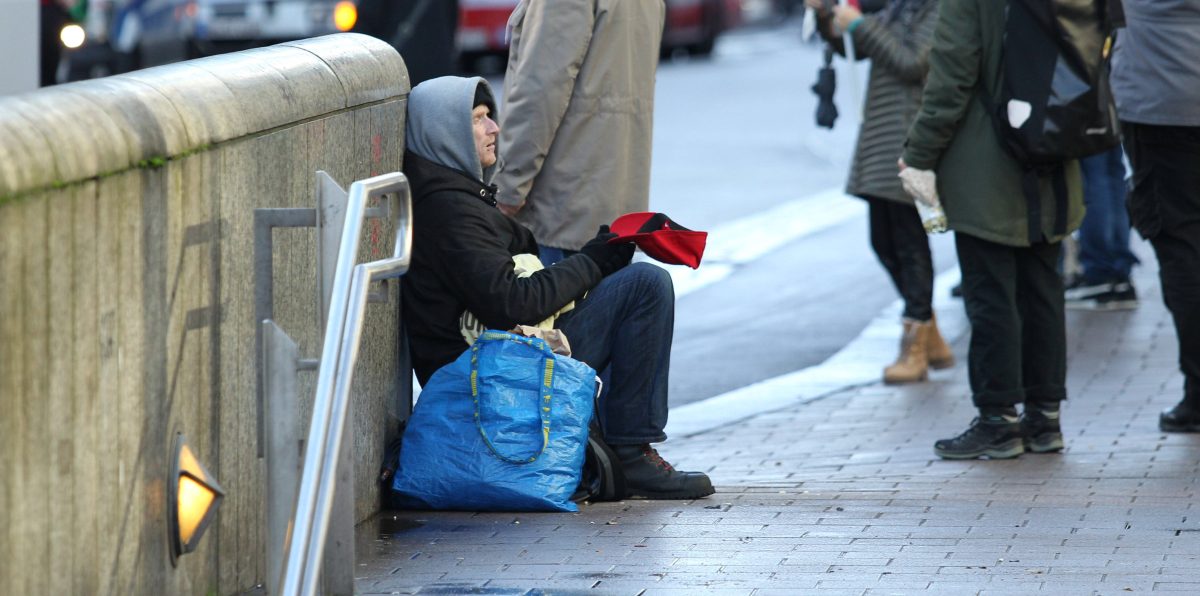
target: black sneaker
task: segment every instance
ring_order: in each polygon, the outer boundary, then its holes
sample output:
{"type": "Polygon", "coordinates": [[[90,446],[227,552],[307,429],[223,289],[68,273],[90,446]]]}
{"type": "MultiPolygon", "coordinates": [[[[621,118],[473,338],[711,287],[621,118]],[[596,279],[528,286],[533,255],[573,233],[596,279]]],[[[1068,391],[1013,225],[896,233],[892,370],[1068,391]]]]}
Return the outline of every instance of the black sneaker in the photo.
{"type": "Polygon", "coordinates": [[[1135,289],[1129,281],[1119,282],[1087,285],[1083,284],[1067,289],[1064,294],[1066,307],[1070,309],[1101,311],[1134,309],[1139,305],[1135,289]]]}
{"type": "Polygon", "coordinates": [[[1060,410],[1047,411],[1034,408],[1027,408],[1020,418],[1021,433],[1025,450],[1035,453],[1047,453],[1061,451],[1064,447],[1064,443],[1060,425],[1060,410]]]}
{"type": "Polygon", "coordinates": [[[1178,432],[1195,433],[1200,432],[1200,405],[1194,405],[1185,400],[1160,414],[1159,429],[1165,432],[1178,432]]]}
{"type": "Polygon", "coordinates": [[[937,441],[933,447],[937,456],[947,459],[973,459],[985,456],[992,459],[1004,459],[1016,457],[1024,452],[1024,445],[1021,433],[1021,427],[1016,417],[992,416],[987,419],[975,418],[967,430],[957,437],[937,441]]]}
{"type": "Polygon", "coordinates": [[[666,499],[695,499],[712,495],[715,491],[707,475],[700,472],[681,472],[674,469],[672,465],[664,460],[649,444],[612,446],[621,463],[625,477],[627,498],[666,499]]]}

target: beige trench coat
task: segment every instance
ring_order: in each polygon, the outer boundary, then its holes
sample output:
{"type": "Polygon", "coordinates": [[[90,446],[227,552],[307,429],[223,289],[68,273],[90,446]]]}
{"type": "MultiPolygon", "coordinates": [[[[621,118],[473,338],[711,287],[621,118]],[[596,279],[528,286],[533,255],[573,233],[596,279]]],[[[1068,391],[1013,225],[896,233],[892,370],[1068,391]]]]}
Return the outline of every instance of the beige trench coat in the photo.
{"type": "Polygon", "coordinates": [[[522,0],[511,17],[510,57],[504,84],[504,104],[500,111],[502,166],[494,181],[498,187],[497,202],[522,207],[516,218],[531,230],[540,245],[576,250],[595,235],[598,227],[627,212],[648,210],[654,86],[665,10],[663,0],[522,0]]]}

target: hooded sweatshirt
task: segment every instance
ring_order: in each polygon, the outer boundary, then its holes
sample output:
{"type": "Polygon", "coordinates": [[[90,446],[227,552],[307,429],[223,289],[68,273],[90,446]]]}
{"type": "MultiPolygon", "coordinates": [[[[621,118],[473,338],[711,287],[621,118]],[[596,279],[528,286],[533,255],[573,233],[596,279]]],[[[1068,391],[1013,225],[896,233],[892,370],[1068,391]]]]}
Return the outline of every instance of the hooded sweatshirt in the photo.
{"type": "Polygon", "coordinates": [[[473,108],[482,103],[488,106],[493,120],[500,119],[489,83],[481,77],[462,77],[446,76],[426,81],[411,90],[408,101],[408,117],[406,123],[406,141],[408,150],[435,163],[470,175],[489,185],[498,167],[498,163],[483,169],[474,143],[472,115],[473,108]]]}
{"type": "Polygon", "coordinates": [[[580,253],[522,279],[516,273],[512,257],[524,253],[537,254],[537,246],[531,232],[495,208],[496,188],[489,183],[496,167],[482,168],[474,139],[471,113],[478,93],[497,118],[491,89],[483,78],[442,77],[422,83],[410,91],[406,129],[407,148],[403,168],[413,191],[413,261],[403,279],[402,315],[418,380],[424,385],[435,371],[459,356],[468,346],[460,330],[460,318],[467,310],[488,328],[507,330],[519,324],[536,325],[599,283],[601,272],[592,260],[580,253]]]}

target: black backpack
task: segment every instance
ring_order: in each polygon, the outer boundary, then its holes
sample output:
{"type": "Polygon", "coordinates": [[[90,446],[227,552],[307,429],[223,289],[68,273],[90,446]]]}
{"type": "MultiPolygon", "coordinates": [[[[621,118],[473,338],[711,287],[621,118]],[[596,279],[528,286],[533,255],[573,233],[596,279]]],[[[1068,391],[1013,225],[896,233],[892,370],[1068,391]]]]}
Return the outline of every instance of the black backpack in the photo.
{"type": "Polygon", "coordinates": [[[1107,54],[1109,39],[1106,0],[1009,0],[1008,4],[1001,61],[1000,93],[992,94],[984,87],[979,94],[988,110],[1000,140],[1006,149],[1025,169],[1022,185],[1028,202],[1030,242],[1036,241],[1041,234],[1037,179],[1039,175],[1052,175],[1057,202],[1056,233],[1064,234],[1066,222],[1066,186],[1063,171],[1064,162],[1100,153],[1118,145],[1120,140],[1117,116],[1109,88],[1107,54]]]}
{"type": "Polygon", "coordinates": [[[589,501],[597,502],[604,501],[618,501],[624,499],[626,495],[625,478],[618,458],[610,446],[604,441],[602,429],[599,420],[599,401],[601,392],[598,388],[594,404],[593,416],[589,424],[589,430],[581,481],[571,500],[576,502],[589,501]]]}

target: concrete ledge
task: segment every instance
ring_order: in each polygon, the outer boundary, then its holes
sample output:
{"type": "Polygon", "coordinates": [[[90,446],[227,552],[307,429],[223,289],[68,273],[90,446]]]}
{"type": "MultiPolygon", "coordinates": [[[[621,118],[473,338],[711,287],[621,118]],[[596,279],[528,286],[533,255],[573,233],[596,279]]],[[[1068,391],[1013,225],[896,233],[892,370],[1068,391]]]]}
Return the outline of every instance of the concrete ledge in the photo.
{"type": "Polygon", "coordinates": [[[337,34],[281,44],[309,52],[323,61],[338,77],[344,87],[346,107],[377,101],[390,97],[408,93],[410,82],[407,70],[398,53],[388,44],[370,36],[358,34],[337,34]],[[373,61],[363,60],[364,55],[372,56],[373,61]]]}
{"type": "Polygon", "coordinates": [[[68,84],[18,96],[0,98],[0,198],[79,181],[128,169],[148,160],[167,159],[223,142],[407,93],[410,82],[402,59],[388,43],[360,34],[339,34],[143,70],[98,80],[68,84]]]}

